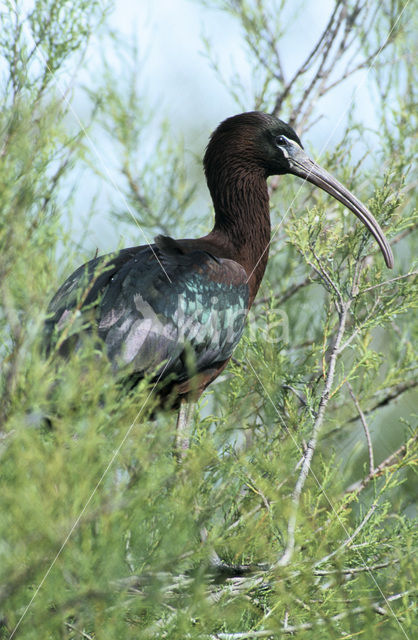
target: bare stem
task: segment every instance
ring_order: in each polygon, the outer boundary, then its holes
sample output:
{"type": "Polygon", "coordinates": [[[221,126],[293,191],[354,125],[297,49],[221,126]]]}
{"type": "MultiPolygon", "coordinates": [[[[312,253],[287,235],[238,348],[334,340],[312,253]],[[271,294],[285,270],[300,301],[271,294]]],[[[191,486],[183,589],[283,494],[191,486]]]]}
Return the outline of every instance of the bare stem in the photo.
{"type": "MultiPolygon", "coordinates": [[[[281,633],[293,634],[299,631],[307,630],[333,622],[339,621],[345,618],[372,610],[381,615],[388,615],[387,610],[381,602],[372,602],[368,605],[362,606],[358,606],[352,609],[348,609],[328,618],[319,618],[312,622],[303,623],[298,625],[287,625],[282,627],[281,633]]],[[[244,640],[254,638],[277,638],[277,629],[271,630],[266,629],[264,630],[233,633],[220,633],[203,637],[209,640],[244,640]]],[[[385,603],[390,603],[405,597],[414,592],[410,589],[390,596],[385,599],[385,603]]]]}
{"type": "Polygon", "coordinates": [[[254,302],[254,306],[258,306],[264,304],[274,299],[276,303],[275,306],[278,307],[285,302],[291,297],[298,291],[303,288],[313,283],[314,272],[312,270],[304,279],[297,283],[294,283],[288,287],[285,291],[280,292],[271,296],[266,296],[262,298],[258,299],[254,302]]]}
{"type": "Polygon", "coordinates": [[[347,575],[349,576],[361,573],[379,570],[380,569],[385,568],[399,562],[398,558],[393,560],[381,563],[371,566],[360,566],[344,569],[318,570],[313,571],[314,575],[321,576],[334,575],[332,574],[343,575],[347,575]]]}
{"type": "MultiPolygon", "coordinates": [[[[377,501],[372,503],[370,508],[365,516],[352,534],[346,538],[340,546],[332,552],[326,556],[317,561],[314,566],[316,567],[328,561],[342,550],[350,546],[352,542],[357,536],[363,528],[373,514],[377,506],[377,501]]],[[[369,570],[366,564],[365,566],[365,570],[370,573],[370,568],[369,570]]]]}
{"type": "Polygon", "coordinates": [[[368,447],[369,457],[369,472],[371,475],[374,471],[374,461],[373,446],[370,433],[365,416],[362,410],[357,398],[354,393],[353,389],[348,379],[346,383],[350,394],[356,407],[361,421],[365,432],[368,447]]]}
{"type": "Polygon", "coordinates": [[[368,291],[370,291],[392,283],[409,277],[416,276],[418,275],[418,270],[417,270],[401,275],[397,277],[384,281],[372,286],[370,286],[359,291],[358,295],[360,295],[368,291]]]}
{"type": "Polygon", "coordinates": [[[67,628],[81,636],[83,638],[87,640],[93,640],[93,637],[82,630],[79,629],[72,624],[66,621],[65,625],[67,628]]]}
{"type": "MultiPolygon", "coordinates": [[[[371,408],[364,411],[364,415],[368,415],[380,408],[387,405],[394,400],[404,393],[418,386],[418,379],[413,379],[406,382],[403,382],[393,387],[391,387],[387,390],[387,394],[382,398],[373,406],[371,408]]],[[[348,419],[342,426],[350,423],[358,419],[357,415],[348,419]]]]}
{"type": "Polygon", "coordinates": [[[335,375],[335,369],[341,342],[344,334],[347,317],[351,302],[351,299],[342,304],[339,314],[339,322],[337,334],[334,343],[329,361],[328,371],[326,377],[325,386],[322,393],[315,421],[313,427],[311,436],[303,456],[303,460],[301,468],[292,496],[292,508],[288,523],[288,539],[286,549],[278,561],[276,566],[283,566],[288,564],[293,554],[295,543],[295,535],[297,515],[301,498],[301,494],[309,472],[319,433],[324,417],[335,375]]]}
{"type": "Polygon", "coordinates": [[[384,471],[392,466],[400,463],[407,453],[410,447],[418,441],[418,433],[415,433],[409,440],[408,442],[403,445],[396,451],[378,465],[373,472],[361,480],[358,481],[349,486],[345,491],[347,493],[359,493],[375,478],[381,475],[384,471]]]}

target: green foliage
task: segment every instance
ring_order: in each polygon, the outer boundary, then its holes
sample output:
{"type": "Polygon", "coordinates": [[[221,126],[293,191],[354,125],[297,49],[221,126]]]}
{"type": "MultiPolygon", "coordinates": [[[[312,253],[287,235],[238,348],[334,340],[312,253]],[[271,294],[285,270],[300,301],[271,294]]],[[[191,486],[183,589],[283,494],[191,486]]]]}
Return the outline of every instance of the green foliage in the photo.
{"type": "MultiPolygon", "coordinates": [[[[360,3],[359,23],[350,2],[336,3],[334,35],[343,38],[349,17],[353,22],[354,66],[373,63],[370,56],[383,41],[384,56],[374,59],[377,125],[370,140],[352,112],[338,145],[320,160],[370,207],[392,241],[396,270],[389,274],[373,243],[350,213],[321,193],[301,186],[295,197],[293,179],[271,180],[273,232],[268,271],[244,336],[221,380],[204,395],[194,416],[192,445],[181,465],[174,456],[175,413],[156,411],[152,389],[146,381],[129,394],[123,392],[96,341],[88,340],[66,360],[42,354],[42,328],[49,295],[60,283],[62,271],[77,266],[86,255],[72,262],[73,244],[62,226],[73,213],[74,167],[85,161],[97,165],[83,132],[74,125],[71,93],[57,89],[53,79],[69,80],[105,15],[100,2],[36,0],[27,15],[21,2],[3,2],[0,40],[3,104],[0,114],[0,638],[197,638],[220,639],[294,636],[310,639],[407,637],[414,632],[413,590],[416,583],[416,540],[414,488],[417,459],[416,419],[412,395],[416,386],[416,323],[411,321],[416,302],[413,238],[417,223],[412,166],[413,80],[408,67],[411,38],[408,8],[394,27],[398,3],[360,3]],[[215,551],[225,563],[251,565],[252,572],[232,577],[210,567],[215,551]],[[374,14],[375,29],[367,39],[367,25],[374,14]]],[[[106,136],[118,153],[114,182],[120,199],[112,206],[113,220],[142,242],[137,226],[182,235],[196,219],[183,215],[195,193],[184,168],[184,150],[167,123],[154,136],[150,109],[134,79],[136,61],[120,69],[103,62],[102,82],[91,83],[88,93],[92,107],[91,136],[106,136]]],[[[326,88],[319,83],[307,94],[308,79],[317,78],[317,54],[288,89],[279,45],[285,26],[268,19],[273,2],[208,2],[231,12],[241,23],[250,61],[260,81],[244,106],[268,109],[284,104],[301,130],[313,124],[326,88]]],[[[103,166],[96,166],[101,182],[109,179],[103,166]]],[[[124,49],[125,58],[135,61],[136,50],[124,49]]]]}

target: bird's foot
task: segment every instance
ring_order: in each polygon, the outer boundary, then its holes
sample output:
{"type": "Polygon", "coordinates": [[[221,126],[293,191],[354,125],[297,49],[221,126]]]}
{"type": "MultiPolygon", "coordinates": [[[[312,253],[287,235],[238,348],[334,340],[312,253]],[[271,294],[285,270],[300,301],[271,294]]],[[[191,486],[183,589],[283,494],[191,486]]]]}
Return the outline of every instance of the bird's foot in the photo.
{"type": "Polygon", "coordinates": [[[223,561],[214,550],[211,553],[209,565],[208,569],[209,573],[213,575],[214,579],[221,581],[230,578],[247,576],[254,573],[267,571],[269,569],[269,565],[256,563],[243,564],[229,563],[223,561]]]}

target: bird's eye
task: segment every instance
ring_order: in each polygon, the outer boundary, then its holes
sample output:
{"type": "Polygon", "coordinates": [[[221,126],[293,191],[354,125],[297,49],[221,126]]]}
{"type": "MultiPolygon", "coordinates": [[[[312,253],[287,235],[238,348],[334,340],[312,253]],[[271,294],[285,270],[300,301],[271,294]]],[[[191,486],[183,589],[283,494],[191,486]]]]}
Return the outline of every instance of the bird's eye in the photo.
{"type": "Polygon", "coordinates": [[[288,141],[286,137],[282,135],[281,136],[277,136],[275,139],[275,142],[277,146],[282,146],[287,145],[288,141]]]}

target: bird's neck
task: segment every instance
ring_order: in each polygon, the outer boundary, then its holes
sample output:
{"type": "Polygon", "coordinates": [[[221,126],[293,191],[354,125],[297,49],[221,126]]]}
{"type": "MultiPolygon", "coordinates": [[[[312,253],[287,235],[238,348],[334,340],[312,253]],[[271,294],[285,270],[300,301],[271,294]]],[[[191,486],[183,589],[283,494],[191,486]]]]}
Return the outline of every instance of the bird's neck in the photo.
{"type": "Polygon", "coordinates": [[[215,222],[213,231],[207,236],[226,247],[230,258],[240,263],[245,269],[249,277],[250,295],[250,304],[254,299],[264,274],[268,258],[271,226],[270,221],[269,200],[266,180],[262,170],[246,172],[237,167],[235,171],[230,171],[218,174],[212,183],[208,179],[208,183],[215,209],[215,222]]]}

